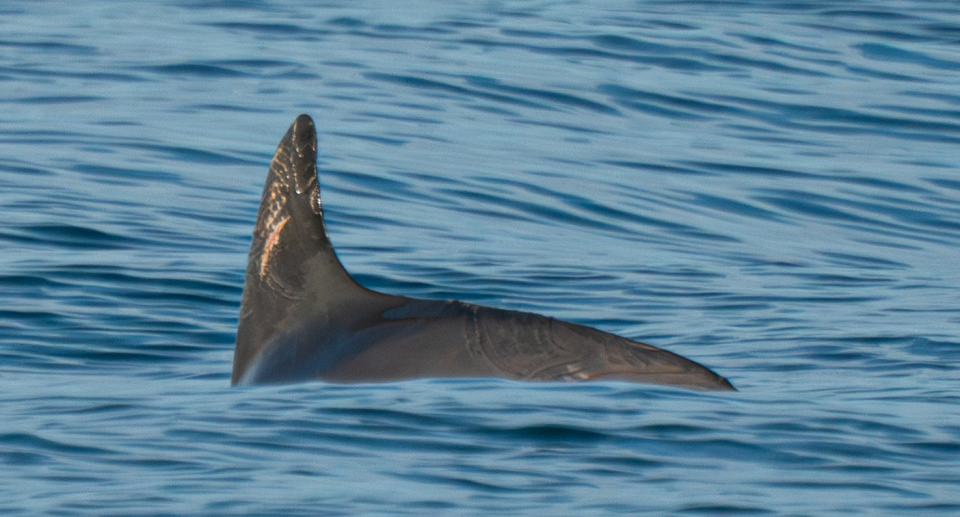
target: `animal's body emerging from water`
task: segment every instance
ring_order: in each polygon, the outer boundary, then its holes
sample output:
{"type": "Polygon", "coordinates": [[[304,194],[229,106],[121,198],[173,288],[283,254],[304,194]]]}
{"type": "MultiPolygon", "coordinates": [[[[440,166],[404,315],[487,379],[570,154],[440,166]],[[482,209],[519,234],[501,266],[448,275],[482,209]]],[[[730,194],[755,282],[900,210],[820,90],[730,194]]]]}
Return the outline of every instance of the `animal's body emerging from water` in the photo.
{"type": "Polygon", "coordinates": [[[266,179],[248,261],[232,373],[232,383],[272,383],[317,380],[340,382],[377,382],[422,377],[493,377],[535,381],[608,379],[673,385],[699,389],[732,390],[732,384],[708,369],[679,355],[605,332],[535,314],[484,307],[456,301],[422,300],[373,292],[357,284],[339,262],[325,229],[316,166],[316,131],[310,116],[300,115],[280,142],[266,179]]]}

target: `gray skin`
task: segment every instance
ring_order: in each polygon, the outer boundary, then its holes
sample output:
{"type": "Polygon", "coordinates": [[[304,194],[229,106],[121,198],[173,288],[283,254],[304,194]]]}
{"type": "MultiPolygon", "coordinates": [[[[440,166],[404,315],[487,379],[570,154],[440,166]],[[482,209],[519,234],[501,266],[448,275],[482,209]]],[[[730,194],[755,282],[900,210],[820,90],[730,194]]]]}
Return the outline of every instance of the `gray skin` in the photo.
{"type": "Polygon", "coordinates": [[[282,383],[315,380],[338,382],[380,382],[422,377],[492,377],[532,381],[616,380],[671,385],[704,390],[735,390],[729,382],[708,369],[679,355],[591,328],[535,314],[490,308],[454,301],[413,299],[370,291],[356,283],[339,262],[324,226],[316,165],[316,131],[310,116],[300,115],[280,142],[267,176],[248,261],[232,373],[232,384],[282,383]]]}

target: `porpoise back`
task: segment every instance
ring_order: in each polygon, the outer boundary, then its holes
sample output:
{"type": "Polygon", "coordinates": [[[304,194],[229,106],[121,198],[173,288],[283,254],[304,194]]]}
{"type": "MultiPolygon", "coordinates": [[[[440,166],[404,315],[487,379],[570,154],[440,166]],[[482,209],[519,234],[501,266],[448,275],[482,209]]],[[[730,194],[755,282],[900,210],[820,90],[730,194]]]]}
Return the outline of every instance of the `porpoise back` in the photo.
{"type": "Polygon", "coordinates": [[[316,129],[309,115],[299,115],[278,146],[266,179],[248,260],[232,373],[232,384],[278,383],[317,380],[336,382],[378,382],[424,377],[494,377],[530,381],[571,381],[606,379],[670,385],[709,390],[734,390],[729,382],[703,366],[678,355],[599,330],[530,313],[497,309],[449,300],[421,300],[375,292],[358,285],[341,265],[325,230],[316,165],[316,129]]]}

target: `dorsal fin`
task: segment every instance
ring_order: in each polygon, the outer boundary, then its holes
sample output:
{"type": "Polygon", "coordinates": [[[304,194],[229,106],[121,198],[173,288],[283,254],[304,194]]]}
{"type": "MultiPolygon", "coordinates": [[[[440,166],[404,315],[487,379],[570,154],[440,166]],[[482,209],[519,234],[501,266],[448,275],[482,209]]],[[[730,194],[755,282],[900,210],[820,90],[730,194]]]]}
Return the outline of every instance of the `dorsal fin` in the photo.
{"type": "Polygon", "coordinates": [[[301,114],[281,140],[267,176],[249,255],[232,374],[232,383],[292,382],[313,379],[341,381],[380,381],[422,377],[500,377],[523,380],[580,380],[608,378],[712,389],[733,389],[729,382],[703,366],[675,354],[594,329],[530,313],[500,310],[452,301],[415,300],[368,291],[353,281],[338,259],[325,231],[316,166],[316,132],[311,118],[301,114]]]}
{"type": "Polygon", "coordinates": [[[305,307],[327,306],[343,299],[376,294],[356,284],[339,261],[329,240],[323,219],[316,165],[317,144],[315,127],[309,115],[300,115],[290,127],[278,147],[267,175],[250,250],[240,314],[231,382],[236,383],[260,353],[275,337],[292,324],[305,307]]]}

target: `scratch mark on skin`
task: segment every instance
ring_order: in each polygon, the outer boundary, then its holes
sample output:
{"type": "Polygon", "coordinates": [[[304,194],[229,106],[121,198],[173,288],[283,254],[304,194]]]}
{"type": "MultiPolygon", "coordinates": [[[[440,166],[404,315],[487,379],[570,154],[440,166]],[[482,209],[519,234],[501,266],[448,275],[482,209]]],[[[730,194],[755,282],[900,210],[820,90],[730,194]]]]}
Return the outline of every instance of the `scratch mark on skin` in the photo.
{"type": "Polygon", "coordinates": [[[290,218],[289,216],[286,216],[276,224],[265,242],[261,262],[260,273],[261,281],[265,276],[269,261],[274,247],[278,244],[281,231],[290,218]]]}

